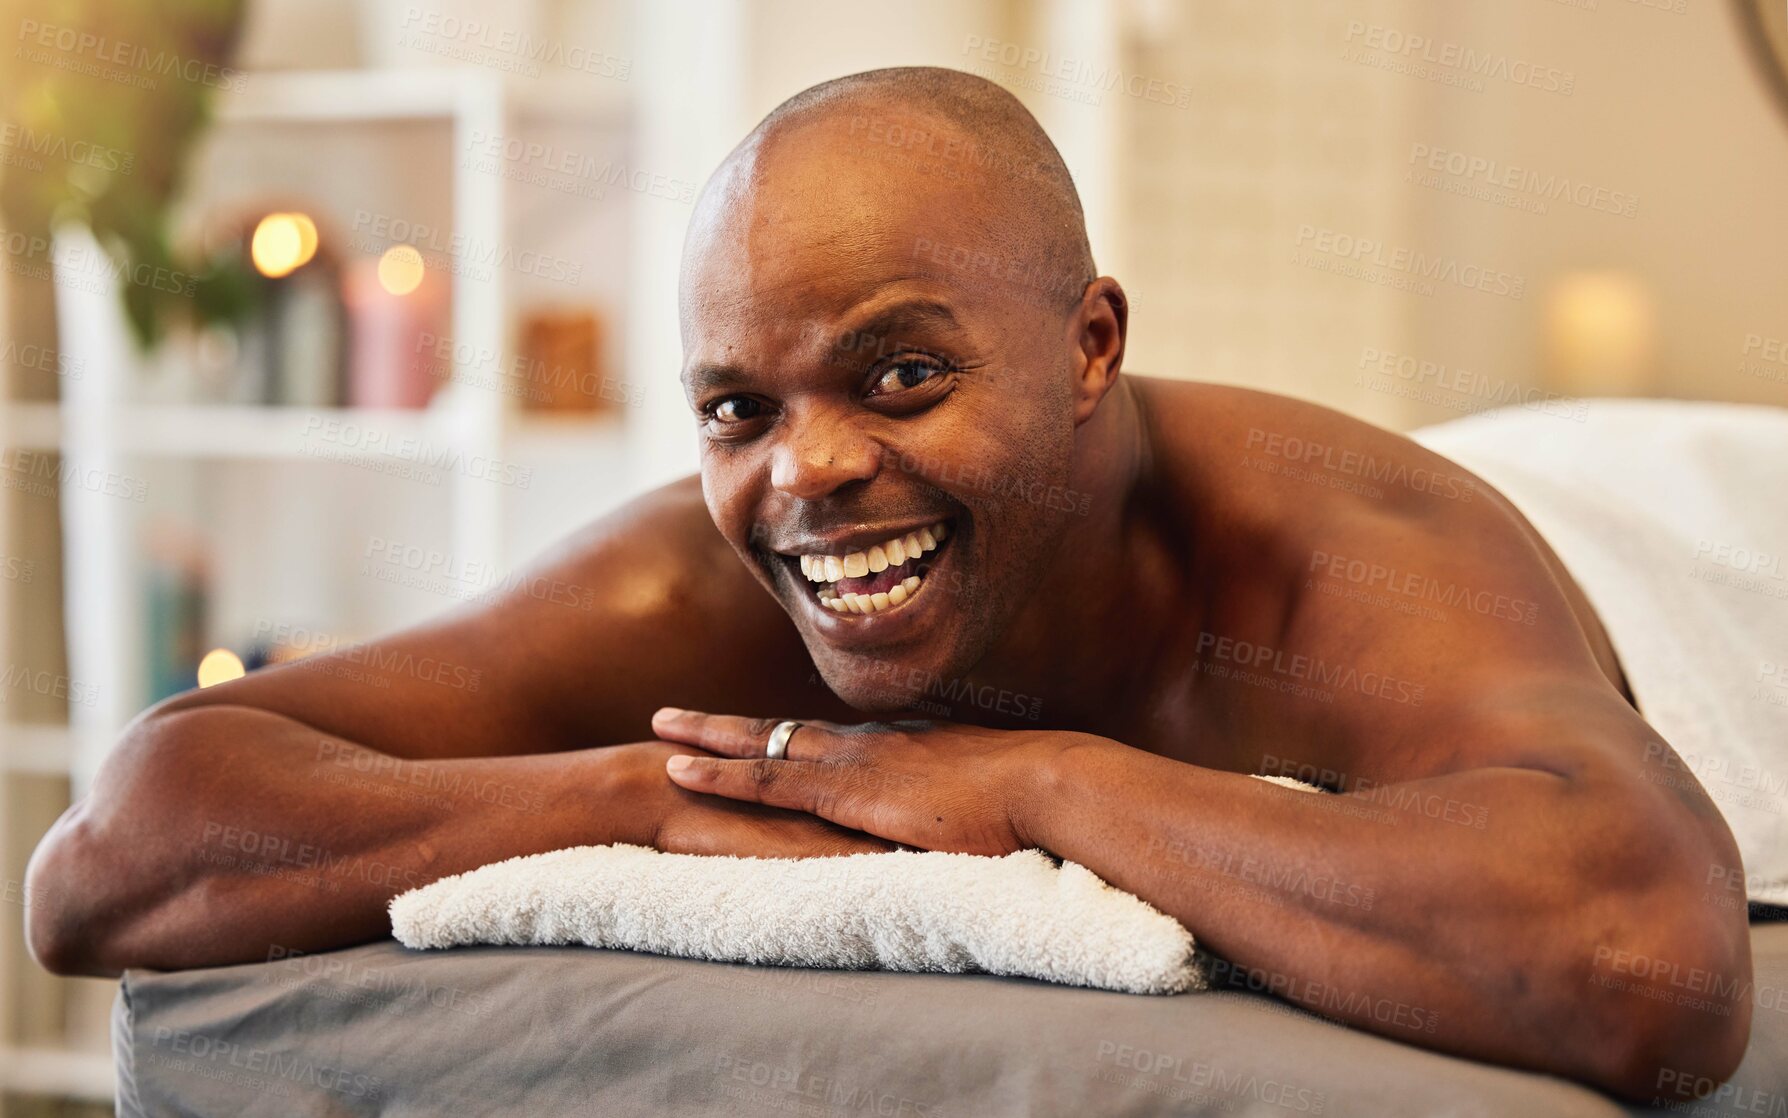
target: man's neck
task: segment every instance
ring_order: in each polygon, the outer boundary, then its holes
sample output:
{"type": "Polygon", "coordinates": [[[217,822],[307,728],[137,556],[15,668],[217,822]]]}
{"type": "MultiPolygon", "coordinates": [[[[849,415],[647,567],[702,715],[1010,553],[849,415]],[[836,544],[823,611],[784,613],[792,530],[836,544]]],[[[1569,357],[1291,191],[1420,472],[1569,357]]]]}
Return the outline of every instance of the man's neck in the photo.
{"type": "Polygon", "coordinates": [[[1154,447],[1143,389],[1122,375],[1078,434],[1070,486],[1088,495],[1086,515],[1068,512],[1066,532],[1030,600],[971,674],[975,682],[993,685],[1041,702],[1037,720],[1058,728],[1092,728],[1109,723],[1113,706],[1135,691],[1153,650],[1170,629],[1184,630],[1190,604],[1181,588],[1184,571],[1156,516],[1154,447]]]}

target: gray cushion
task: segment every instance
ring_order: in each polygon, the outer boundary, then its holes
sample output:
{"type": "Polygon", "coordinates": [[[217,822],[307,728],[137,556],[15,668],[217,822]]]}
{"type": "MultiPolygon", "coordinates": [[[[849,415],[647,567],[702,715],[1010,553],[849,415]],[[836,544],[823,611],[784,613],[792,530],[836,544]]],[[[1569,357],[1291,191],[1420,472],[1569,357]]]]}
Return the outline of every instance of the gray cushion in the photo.
{"type": "MultiPolygon", "coordinates": [[[[1231,1114],[1409,1116],[1448,1114],[1616,1115],[1645,1112],[1573,1083],[1433,1053],[1329,1023],[1262,996],[1232,992],[1149,997],[1059,987],[1021,979],[759,968],[581,948],[473,948],[418,953],[386,941],[321,955],[176,973],[127,971],[114,1008],[121,1115],[523,1114],[536,1116],[742,1113],[882,1116],[1231,1114]]],[[[1733,1085],[1712,1101],[1678,1110],[1693,1115],[1788,1113],[1788,925],[1756,925],[1756,1018],[1751,1047],[1733,1085]]]]}

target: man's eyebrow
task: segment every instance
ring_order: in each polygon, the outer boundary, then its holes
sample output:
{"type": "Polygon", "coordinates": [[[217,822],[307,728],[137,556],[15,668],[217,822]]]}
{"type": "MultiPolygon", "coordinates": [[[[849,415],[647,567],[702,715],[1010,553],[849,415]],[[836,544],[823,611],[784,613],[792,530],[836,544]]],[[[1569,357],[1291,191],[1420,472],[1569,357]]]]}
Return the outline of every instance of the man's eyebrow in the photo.
{"type": "Polygon", "coordinates": [[[846,341],[853,335],[885,336],[903,329],[914,330],[929,326],[960,327],[960,323],[951,307],[945,302],[930,298],[913,298],[874,311],[864,322],[844,332],[846,341]]]}
{"type": "MultiPolygon", "coordinates": [[[[954,311],[946,302],[933,298],[920,297],[905,300],[871,311],[861,323],[837,329],[830,338],[832,348],[846,353],[861,350],[860,339],[867,338],[883,339],[901,332],[941,326],[958,330],[961,324],[954,311]]],[[[754,378],[739,366],[722,363],[703,363],[690,368],[684,378],[687,391],[694,396],[727,389],[746,389],[756,384],[754,378]]]]}
{"type": "Polygon", "coordinates": [[[715,390],[750,386],[751,378],[736,365],[705,363],[692,367],[684,377],[687,391],[698,396],[715,390]]]}

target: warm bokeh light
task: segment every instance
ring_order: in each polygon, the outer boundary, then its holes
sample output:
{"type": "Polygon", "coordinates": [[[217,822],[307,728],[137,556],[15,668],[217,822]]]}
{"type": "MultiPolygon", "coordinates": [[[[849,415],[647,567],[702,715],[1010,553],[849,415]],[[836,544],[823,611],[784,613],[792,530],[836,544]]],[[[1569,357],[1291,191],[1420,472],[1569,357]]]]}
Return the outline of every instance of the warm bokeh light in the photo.
{"type": "Polygon", "coordinates": [[[299,259],[296,266],[301,267],[315,256],[319,241],[317,228],[313,220],[309,215],[299,212],[292,212],[285,215],[296,227],[300,240],[300,250],[299,259]]]}
{"type": "Polygon", "coordinates": [[[400,244],[387,249],[380,259],[378,266],[378,280],[387,292],[400,296],[410,294],[421,284],[425,270],[422,255],[413,246],[400,244]]]}
{"type": "Polygon", "coordinates": [[[1554,388],[1575,396],[1610,396],[1643,394],[1650,386],[1655,340],[1655,312],[1649,291],[1635,275],[1616,270],[1570,272],[1556,280],[1549,289],[1546,307],[1547,368],[1554,388]]]}
{"type": "Polygon", "coordinates": [[[206,654],[198,668],[197,679],[200,689],[243,677],[246,673],[242,660],[229,649],[217,648],[206,654]]]}
{"type": "Polygon", "coordinates": [[[251,241],[251,257],[257,270],[271,279],[287,275],[313,258],[319,242],[315,222],[305,213],[282,213],[267,214],[257,225],[251,241]]]}

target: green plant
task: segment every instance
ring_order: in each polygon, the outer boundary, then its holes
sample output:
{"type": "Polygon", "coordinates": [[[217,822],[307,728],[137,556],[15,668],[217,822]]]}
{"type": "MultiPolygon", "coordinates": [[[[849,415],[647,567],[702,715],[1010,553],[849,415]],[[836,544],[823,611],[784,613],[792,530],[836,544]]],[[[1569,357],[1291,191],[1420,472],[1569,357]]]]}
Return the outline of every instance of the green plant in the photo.
{"type": "Polygon", "coordinates": [[[44,245],[53,226],[68,220],[88,225],[120,275],[126,312],[140,346],[152,348],[172,323],[183,319],[197,325],[237,319],[253,304],[255,289],[240,253],[220,252],[208,259],[182,250],[170,241],[170,214],[191,149],[209,120],[211,101],[219,89],[239,87],[247,78],[228,64],[240,34],[245,0],[0,0],[6,19],[0,30],[11,41],[0,76],[1,121],[0,209],[13,245],[44,245]]]}

